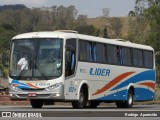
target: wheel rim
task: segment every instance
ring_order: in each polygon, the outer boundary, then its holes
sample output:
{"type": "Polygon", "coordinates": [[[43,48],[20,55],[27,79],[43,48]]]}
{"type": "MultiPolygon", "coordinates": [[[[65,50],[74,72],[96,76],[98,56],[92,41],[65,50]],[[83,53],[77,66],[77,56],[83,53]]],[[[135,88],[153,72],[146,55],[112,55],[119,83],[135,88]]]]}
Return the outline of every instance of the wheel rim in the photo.
{"type": "Polygon", "coordinates": [[[84,96],[82,92],[80,95],[79,101],[82,106],[83,106],[84,102],[84,96]]]}
{"type": "Polygon", "coordinates": [[[132,105],[133,101],[133,98],[130,92],[129,97],[128,104],[131,105],[132,105]]]}

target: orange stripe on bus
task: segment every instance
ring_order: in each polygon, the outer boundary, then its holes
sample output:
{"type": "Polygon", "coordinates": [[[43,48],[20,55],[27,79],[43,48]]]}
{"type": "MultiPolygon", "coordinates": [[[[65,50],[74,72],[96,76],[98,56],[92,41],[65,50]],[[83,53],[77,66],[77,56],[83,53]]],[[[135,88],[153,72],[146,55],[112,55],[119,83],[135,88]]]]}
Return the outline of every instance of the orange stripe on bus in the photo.
{"type": "Polygon", "coordinates": [[[155,83],[149,82],[145,82],[143,83],[139,83],[140,85],[144,85],[149,87],[153,89],[155,89],[155,83]]]}
{"type": "Polygon", "coordinates": [[[107,84],[102,88],[95,93],[91,95],[96,95],[101,93],[107,90],[122,80],[128,76],[136,72],[126,72],[128,73],[124,73],[120,75],[107,84]]]}
{"type": "Polygon", "coordinates": [[[39,88],[39,87],[32,85],[34,84],[28,83],[27,82],[28,85],[34,88],[39,88]]]}

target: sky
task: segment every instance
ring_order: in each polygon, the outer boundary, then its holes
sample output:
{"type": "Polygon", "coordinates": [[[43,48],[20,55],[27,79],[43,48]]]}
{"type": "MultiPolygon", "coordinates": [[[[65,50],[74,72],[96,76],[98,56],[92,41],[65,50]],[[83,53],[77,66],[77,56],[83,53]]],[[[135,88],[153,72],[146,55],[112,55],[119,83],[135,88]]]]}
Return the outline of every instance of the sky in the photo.
{"type": "Polygon", "coordinates": [[[110,11],[109,16],[113,17],[114,16],[127,16],[129,12],[129,11],[134,10],[135,2],[135,0],[0,0],[0,5],[20,4],[24,4],[24,5],[30,8],[35,7],[41,7],[46,6],[44,7],[49,7],[57,5],[58,6],[62,5],[66,7],[72,5],[74,5],[77,10],[79,15],[82,14],[87,15],[89,17],[96,17],[101,16],[103,15],[102,10],[104,8],[109,8],[110,11]]]}

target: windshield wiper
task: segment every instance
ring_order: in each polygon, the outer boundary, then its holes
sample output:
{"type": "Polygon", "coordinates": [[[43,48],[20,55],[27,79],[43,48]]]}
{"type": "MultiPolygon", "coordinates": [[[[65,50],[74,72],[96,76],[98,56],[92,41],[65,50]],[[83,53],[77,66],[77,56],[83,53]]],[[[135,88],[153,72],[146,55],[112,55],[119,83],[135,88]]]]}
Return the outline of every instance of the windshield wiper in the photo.
{"type": "Polygon", "coordinates": [[[26,67],[29,65],[27,64],[26,64],[19,74],[18,78],[17,79],[17,80],[21,79],[24,74],[26,70],[26,67]]]}
{"type": "Polygon", "coordinates": [[[48,79],[45,73],[41,71],[40,67],[39,69],[39,63],[38,66],[36,62],[35,65],[35,66],[41,75],[42,76],[47,80],[48,80],[48,79]]]}

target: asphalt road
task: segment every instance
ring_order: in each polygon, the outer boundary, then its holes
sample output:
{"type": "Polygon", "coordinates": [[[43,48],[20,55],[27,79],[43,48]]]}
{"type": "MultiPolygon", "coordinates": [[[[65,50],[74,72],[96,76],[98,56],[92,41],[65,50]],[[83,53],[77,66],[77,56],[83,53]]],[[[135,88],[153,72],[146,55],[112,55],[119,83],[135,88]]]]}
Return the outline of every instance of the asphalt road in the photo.
{"type": "Polygon", "coordinates": [[[22,117],[31,118],[36,117],[39,119],[41,119],[46,118],[47,120],[53,118],[53,117],[59,120],[70,120],[70,118],[77,118],[80,120],[95,120],[97,119],[102,120],[106,120],[106,118],[112,118],[120,120],[120,118],[124,119],[129,117],[130,118],[126,120],[131,120],[134,118],[140,118],[145,119],[143,118],[154,119],[160,119],[160,105],[134,105],[133,108],[125,109],[127,108],[123,109],[115,108],[117,107],[113,104],[112,104],[108,106],[101,106],[95,109],[74,109],[70,106],[43,106],[43,108],[41,109],[34,109],[30,106],[0,106],[0,119],[9,119],[9,117],[15,118],[16,116],[16,120],[22,117]]]}

